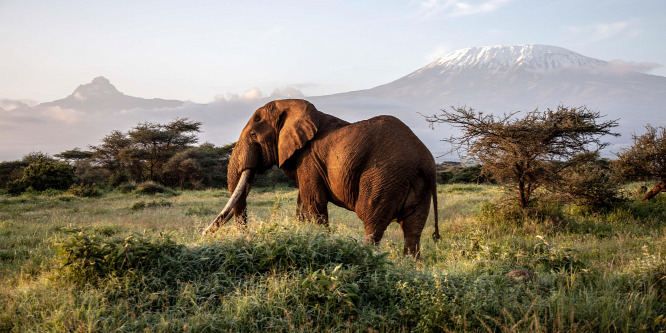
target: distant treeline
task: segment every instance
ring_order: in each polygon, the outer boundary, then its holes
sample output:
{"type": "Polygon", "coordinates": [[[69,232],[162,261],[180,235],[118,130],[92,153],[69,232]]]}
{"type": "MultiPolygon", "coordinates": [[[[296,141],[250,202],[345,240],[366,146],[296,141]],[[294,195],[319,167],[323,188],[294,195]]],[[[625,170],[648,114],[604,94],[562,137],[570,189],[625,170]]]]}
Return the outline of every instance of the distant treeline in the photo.
{"type": "MultiPolygon", "coordinates": [[[[444,162],[438,165],[437,182],[441,184],[454,183],[498,183],[504,187],[518,186],[522,207],[529,205],[530,195],[540,188],[578,198],[597,206],[609,206],[618,194],[619,183],[629,180],[652,180],[657,182],[643,199],[649,199],[666,189],[666,128],[646,126],[646,134],[633,136],[634,145],[616,154],[617,160],[600,159],[597,151],[588,151],[586,147],[598,141],[591,129],[617,126],[613,120],[599,125],[595,123],[599,115],[584,108],[559,108],[554,111],[528,113],[524,119],[513,119],[511,114],[499,119],[466,109],[443,113],[449,118],[427,120],[434,121],[458,122],[475,130],[460,138],[459,151],[483,163],[467,165],[456,162],[444,162]]],[[[0,191],[16,195],[27,191],[70,190],[76,195],[95,194],[98,188],[129,188],[146,182],[163,187],[187,189],[225,188],[227,184],[227,168],[235,143],[219,147],[209,143],[197,144],[201,123],[181,117],[166,124],[143,122],[126,132],[115,130],[102,138],[100,144],[86,149],[74,148],[52,156],[38,152],[33,152],[16,161],[0,162],[0,191]]],[[[255,187],[273,187],[277,184],[296,186],[277,166],[255,178],[255,187]]]]}
{"type": "MultiPolygon", "coordinates": [[[[183,118],[164,124],[145,122],[139,124],[127,132],[114,131],[102,138],[100,144],[86,149],[75,148],[52,156],[39,152],[29,153],[19,160],[0,163],[0,188],[14,194],[21,193],[28,190],[42,191],[46,189],[66,190],[74,184],[93,185],[104,187],[115,187],[122,184],[136,184],[146,182],[152,182],[169,187],[185,189],[222,188],[227,186],[227,166],[234,143],[219,147],[209,143],[197,144],[201,123],[183,118]]],[[[275,170],[271,170],[256,180],[261,185],[274,186],[279,182],[288,183],[288,178],[275,170]]]]}

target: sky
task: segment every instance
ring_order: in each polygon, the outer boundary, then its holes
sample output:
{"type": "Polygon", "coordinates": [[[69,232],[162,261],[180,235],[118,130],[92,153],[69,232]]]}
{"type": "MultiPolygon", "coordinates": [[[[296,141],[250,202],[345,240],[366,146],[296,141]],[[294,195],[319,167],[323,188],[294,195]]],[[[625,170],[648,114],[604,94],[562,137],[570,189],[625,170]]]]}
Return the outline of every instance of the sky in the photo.
{"type": "Polygon", "coordinates": [[[560,46],[593,58],[628,61],[649,74],[666,76],[666,1],[662,0],[548,0],[414,0],[314,1],[273,0],[221,1],[117,0],[111,1],[77,0],[44,1],[30,0],[0,0],[0,99],[28,99],[40,102],[56,100],[71,94],[74,89],[98,76],[105,76],[124,94],[146,98],[166,98],[205,103],[250,91],[267,96],[277,89],[297,89],[308,97],[371,88],[400,78],[452,51],[473,46],[539,44],[560,46]]]}

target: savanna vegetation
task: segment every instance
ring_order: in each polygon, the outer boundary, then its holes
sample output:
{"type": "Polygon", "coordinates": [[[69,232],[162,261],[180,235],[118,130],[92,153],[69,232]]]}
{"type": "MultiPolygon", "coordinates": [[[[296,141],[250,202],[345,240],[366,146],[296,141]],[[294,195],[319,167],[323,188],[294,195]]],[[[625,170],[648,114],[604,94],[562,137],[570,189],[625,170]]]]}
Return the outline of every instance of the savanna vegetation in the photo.
{"type": "MultiPolygon", "coordinates": [[[[622,207],[595,214],[570,203],[545,203],[540,216],[515,219],[496,214],[493,204],[504,193],[495,185],[455,184],[438,186],[442,241],[423,240],[421,262],[402,256],[402,234],[397,223],[390,227],[378,249],[362,245],[363,226],[353,213],[331,206],[331,230],[294,222],[296,190],[289,188],[255,188],[249,198],[250,216],[247,229],[242,230],[229,223],[210,238],[199,235],[228,197],[226,190],[156,192],[152,194],[115,190],[98,197],[79,197],[63,192],[0,197],[0,331],[197,331],[651,331],[666,330],[666,197],[659,196],[649,202],[632,195],[641,184],[633,183],[622,188],[629,197],[622,207]]],[[[431,233],[433,224],[429,221],[425,234],[431,233]]]]}
{"type": "MultiPolygon", "coordinates": [[[[22,160],[0,163],[0,284],[0,332],[87,331],[223,332],[286,331],[320,332],[441,331],[563,332],[594,331],[666,331],[666,197],[662,194],[643,201],[647,189],[660,182],[658,152],[634,157],[646,147],[663,147],[663,128],[647,127],[647,134],[634,136],[634,145],[618,154],[618,159],[601,159],[597,153],[614,122],[597,122],[599,115],[586,109],[562,108],[525,117],[486,118],[469,110],[458,124],[474,124],[476,116],[495,130],[515,130],[509,137],[526,138],[547,133],[567,133],[540,137],[539,142],[552,142],[552,149],[533,144],[510,142],[470,135],[459,147],[480,138],[496,147],[523,147],[518,153],[502,148],[495,155],[525,157],[531,163],[519,179],[490,159],[470,158],[475,164],[443,163],[438,172],[438,195],[441,241],[422,238],[420,262],[402,255],[403,236],[397,223],[390,226],[378,248],[363,245],[363,223],[351,212],[329,205],[331,229],[295,221],[296,191],[276,168],[257,179],[248,200],[249,223],[244,229],[228,223],[210,238],[200,234],[228,199],[225,163],[233,146],[218,147],[205,143],[197,146],[198,123],[183,119],[165,125],[144,123],[126,133],[116,131],[102,139],[102,143],[87,150],[73,149],[52,157],[39,153],[27,154],[22,160]],[[545,126],[556,117],[564,128],[586,123],[587,134],[545,126]],[[520,180],[536,180],[528,189],[528,200],[521,202],[520,180]]],[[[432,213],[423,234],[433,233],[432,213]]]]}

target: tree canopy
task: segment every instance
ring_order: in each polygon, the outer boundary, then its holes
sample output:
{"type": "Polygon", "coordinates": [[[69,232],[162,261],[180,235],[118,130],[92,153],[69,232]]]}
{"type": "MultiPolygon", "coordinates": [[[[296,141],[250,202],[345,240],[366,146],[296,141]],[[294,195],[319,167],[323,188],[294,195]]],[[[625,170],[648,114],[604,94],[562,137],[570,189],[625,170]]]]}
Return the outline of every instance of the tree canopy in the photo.
{"type": "Polygon", "coordinates": [[[646,125],[646,132],[641,135],[632,134],[633,145],[616,154],[618,158],[616,164],[620,173],[629,178],[646,179],[658,179],[659,183],[644,196],[643,200],[649,200],[661,192],[666,192],[666,127],[654,127],[650,125],[646,125]]]}
{"type": "Polygon", "coordinates": [[[482,174],[492,177],[505,186],[513,193],[521,208],[527,207],[535,191],[544,185],[555,183],[564,171],[594,157],[595,153],[608,145],[599,138],[605,135],[617,135],[610,131],[617,126],[616,120],[600,121],[601,116],[599,112],[592,111],[585,107],[570,107],[558,106],[557,110],[535,111],[525,113],[523,117],[518,117],[518,112],[500,115],[486,114],[467,107],[451,108],[451,110],[441,110],[441,114],[425,117],[432,126],[437,123],[446,123],[460,129],[462,134],[442,140],[450,143],[463,161],[480,163],[482,167],[482,174]]]}
{"type": "Polygon", "coordinates": [[[196,133],[200,132],[201,122],[191,121],[186,118],[180,118],[166,124],[145,122],[139,124],[126,133],[115,131],[104,137],[101,144],[97,146],[91,146],[93,160],[97,163],[110,171],[117,183],[128,180],[140,181],[149,180],[164,184],[168,181],[165,172],[165,166],[170,158],[180,152],[189,148],[198,141],[196,133]]]}

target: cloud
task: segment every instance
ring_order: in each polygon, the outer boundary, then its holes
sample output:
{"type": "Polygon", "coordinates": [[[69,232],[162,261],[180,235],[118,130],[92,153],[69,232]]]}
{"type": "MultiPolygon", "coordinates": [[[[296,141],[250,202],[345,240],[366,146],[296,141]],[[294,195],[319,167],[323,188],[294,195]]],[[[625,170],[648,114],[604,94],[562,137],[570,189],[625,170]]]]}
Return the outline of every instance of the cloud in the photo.
{"type": "Polygon", "coordinates": [[[238,93],[230,92],[218,94],[214,96],[213,103],[225,102],[229,102],[243,100],[254,100],[264,98],[263,94],[260,89],[256,88],[252,88],[239,95],[238,93]]]}
{"type": "Polygon", "coordinates": [[[631,21],[620,21],[622,22],[603,23],[594,25],[592,28],[595,35],[595,39],[600,40],[610,38],[622,33],[632,26],[631,21]]]}
{"type": "Polygon", "coordinates": [[[426,56],[426,60],[430,62],[436,61],[437,60],[445,56],[451,52],[452,51],[450,47],[440,45],[433,51],[426,56]]]}
{"type": "Polygon", "coordinates": [[[472,3],[471,1],[449,0],[426,0],[420,3],[421,12],[427,17],[441,13],[446,13],[446,17],[459,17],[494,12],[513,0],[489,0],[479,3],[472,3]]]}
{"type": "Polygon", "coordinates": [[[240,99],[239,94],[229,92],[225,94],[218,94],[214,96],[214,101],[212,102],[216,102],[231,101],[240,99]]]}
{"type": "Polygon", "coordinates": [[[4,99],[0,99],[0,110],[9,111],[32,107],[38,104],[38,102],[31,100],[27,99],[17,100],[4,99]]]}
{"type": "Polygon", "coordinates": [[[271,99],[284,98],[303,98],[305,97],[303,93],[299,90],[295,88],[291,87],[285,87],[287,88],[279,89],[275,89],[273,93],[272,93],[270,97],[271,99]]]}
{"type": "Polygon", "coordinates": [[[644,73],[648,73],[653,70],[664,66],[656,63],[644,62],[628,62],[620,60],[613,60],[608,63],[609,69],[613,72],[621,74],[635,71],[644,73]]]}
{"type": "Polygon", "coordinates": [[[263,92],[258,88],[254,88],[246,91],[240,95],[236,93],[232,93],[230,92],[222,94],[218,94],[214,96],[214,102],[222,102],[244,100],[257,100],[265,98],[273,99],[292,98],[304,98],[305,96],[300,89],[293,87],[290,86],[282,88],[276,88],[270,96],[264,96],[263,92]]]}
{"type": "Polygon", "coordinates": [[[52,107],[41,108],[40,115],[44,117],[68,124],[72,124],[79,123],[84,116],[85,118],[85,112],[75,110],[71,109],[66,109],[56,106],[52,107]]]}
{"type": "Polygon", "coordinates": [[[243,99],[259,99],[263,97],[263,95],[260,89],[256,88],[253,88],[243,93],[242,96],[243,99]]]}
{"type": "Polygon", "coordinates": [[[600,41],[616,37],[622,35],[627,35],[630,37],[640,34],[640,21],[633,19],[631,20],[613,22],[603,22],[589,25],[577,26],[573,26],[569,27],[569,31],[579,36],[583,36],[587,35],[587,40],[593,42],[600,41]]]}

